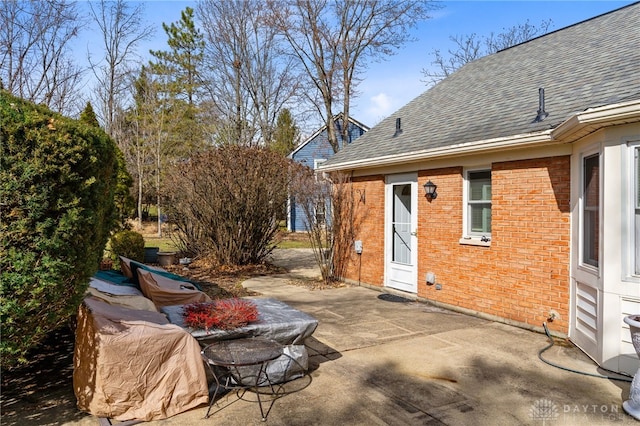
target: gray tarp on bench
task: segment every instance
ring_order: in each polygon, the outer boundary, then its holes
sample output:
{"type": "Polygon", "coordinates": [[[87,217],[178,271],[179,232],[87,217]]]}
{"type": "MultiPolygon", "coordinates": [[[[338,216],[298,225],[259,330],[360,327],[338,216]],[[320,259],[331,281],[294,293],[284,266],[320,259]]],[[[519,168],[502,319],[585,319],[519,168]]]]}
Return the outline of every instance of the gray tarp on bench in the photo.
{"type": "Polygon", "coordinates": [[[160,309],[168,318],[170,323],[183,327],[203,345],[216,341],[258,336],[274,340],[285,346],[284,355],[267,364],[267,373],[273,382],[284,382],[302,376],[308,368],[308,354],[304,342],[307,337],[311,336],[317,327],[318,321],[311,316],[275,299],[247,298],[256,304],[258,311],[258,320],[245,326],[232,330],[225,330],[215,329],[211,330],[193,329],[184,325],[183,312],[183,305],[165,306],[160,309]]]}
{"type": "Polygon", "coordinates": [[[313,334],[318,324],[317,320],[309,315],[275,299],[247,298],[256,304],[259,316],[257,321],[233,330],[225,330],[215,329],[207,331],[200,329],[194,329],[185,326],[182,313],[183,305],[166,306],[160,309],[166,314],[170,323],[181,326],[191,333],[195,338],[202,342],[233,339],[237,338],[259,336],[272,339],[284,345],[303,344],[305,339],[313,334]]]}

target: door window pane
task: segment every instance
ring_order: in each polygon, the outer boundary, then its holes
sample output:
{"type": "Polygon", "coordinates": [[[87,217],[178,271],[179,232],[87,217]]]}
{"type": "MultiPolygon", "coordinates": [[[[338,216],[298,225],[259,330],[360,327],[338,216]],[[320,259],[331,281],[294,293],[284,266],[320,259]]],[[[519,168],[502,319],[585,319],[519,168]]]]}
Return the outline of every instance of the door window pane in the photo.
{"type": "Polygon", "coordinates": [[[583,248],[583,263],[596,267],[598,267],[599,257],[599,207],[600,203],[599,190],[599,155],[594,155],[583,159],[583,195],[582,199],[583,207],[583,225],[582,234],[583,248]]]}
{"type": "Polygon", "coordinates": [[[393,216],[392,220],[393,234],[392,245],[393,243],[392,253],[393,261],[398,263],[411,264],[411,184],[393,185],[393,216]]]}

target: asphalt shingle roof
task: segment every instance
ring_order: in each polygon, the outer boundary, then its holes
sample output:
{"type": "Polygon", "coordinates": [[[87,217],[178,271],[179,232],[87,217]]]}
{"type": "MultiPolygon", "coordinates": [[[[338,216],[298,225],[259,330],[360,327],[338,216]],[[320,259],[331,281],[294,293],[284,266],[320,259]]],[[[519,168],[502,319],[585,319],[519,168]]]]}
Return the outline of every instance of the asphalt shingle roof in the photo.
{"type": "Polygon", "coordinates": [[[425,92],[385,119],[360,138],[339,152],[326,164],[339,168],[339,164],[452,146],[471,142],[532,133],[556,127],[575,113],[594,107],[640,99],[640,2],[628,6],[554,32],[468,63],[453,74],[425,92]],[[549,114],[542,122],[534,122],[539,106],[539,88],[545,88],[545,110],[549,114]],[[401,119],[402,133],[394,137],[397,117],[401,119]]]}

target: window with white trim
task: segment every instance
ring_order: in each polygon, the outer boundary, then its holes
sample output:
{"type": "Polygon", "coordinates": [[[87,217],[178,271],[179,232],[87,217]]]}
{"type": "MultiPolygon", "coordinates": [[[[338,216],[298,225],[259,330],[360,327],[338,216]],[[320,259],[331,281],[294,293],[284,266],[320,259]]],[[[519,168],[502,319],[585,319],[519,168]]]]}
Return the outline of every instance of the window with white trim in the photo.
{"type": "Polygon", "coordinates": [[[465,235],[468,237],[476,237],[484,241],[489,241],[491,234],[491,170],[470,170],[466,172],[466,214],[465,235]]]}
{"type": "Polygon", "coordinates": [[[328,189],[330,184],[327,178],[326,173],[317,171],[318,167],[327,161],[327,159],[320,158],[318,159],[314,159],[314,166],[316,183],[319,187],[317,191],[319,196],[314,205],[314,220],[316,226],[324,227],[329,219],[327,215],[327,209],[330,203],[328,196],[330,189],[328,189]]]}
{"type": "Polygon", "coordinates": [[[315,224],[322,227],[326,225],[327,216],[326,215],[326,202],[324,198],[320,199],[322,200],[317,201],[314,207],[314,216],[315,224]]]}

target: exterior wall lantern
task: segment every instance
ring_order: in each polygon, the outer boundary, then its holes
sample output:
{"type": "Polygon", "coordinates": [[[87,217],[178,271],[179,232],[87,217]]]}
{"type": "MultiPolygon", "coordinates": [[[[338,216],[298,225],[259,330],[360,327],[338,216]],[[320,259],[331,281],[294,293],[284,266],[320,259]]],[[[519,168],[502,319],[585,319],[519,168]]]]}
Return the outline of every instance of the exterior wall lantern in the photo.
{"type": "Polygon", "coordinates": [[[423,186],[425,190],[425,194],[428,200],[430,201],[436,198],[437,198],[437,194],[436,189],[437,189],[437,185],[433,183],[429,180],[428,182],[423,185],[423,186]]]}

